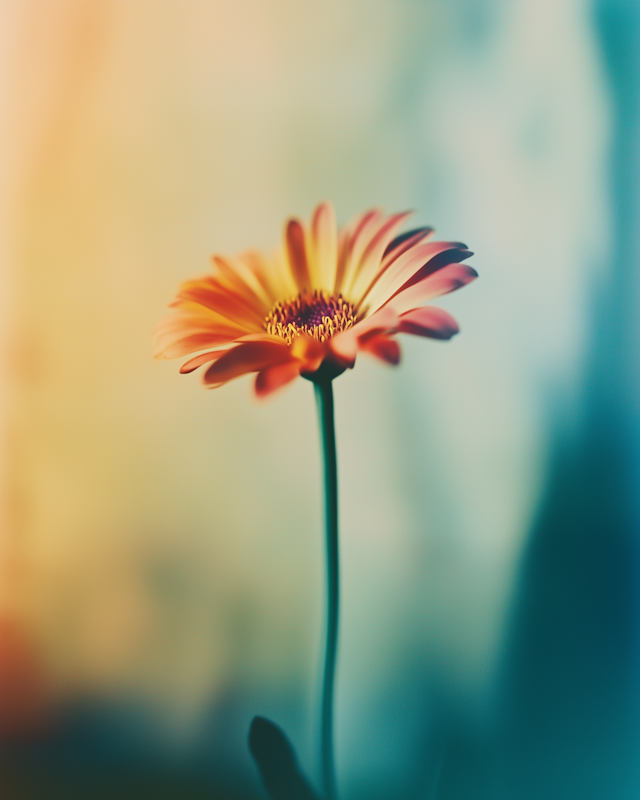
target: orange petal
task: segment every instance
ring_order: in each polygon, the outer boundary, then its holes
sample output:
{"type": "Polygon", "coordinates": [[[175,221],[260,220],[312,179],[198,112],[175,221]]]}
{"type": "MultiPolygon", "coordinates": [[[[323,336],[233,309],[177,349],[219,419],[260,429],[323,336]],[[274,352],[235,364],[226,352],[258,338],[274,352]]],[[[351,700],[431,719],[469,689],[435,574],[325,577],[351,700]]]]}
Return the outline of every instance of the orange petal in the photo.
{"type": "Polygon", "coordinates": [[[220,345],[227,344],[239,337],[235,331],[231,334],[223,332],[206,331],[192,334],[176,341],[164,348],[159,357],[167,359],[177,358],[208,347],[216,347],[220,345]]]}
{"type": "Polygon", "coordinates": [[[230,342],[246,334],[246,328],[235,324],[214,312],[191,303],[186,303],[187,311],[181,310],[162,321],[156,327],[155,334],[157,342],[156,358],[172,358],[181,356],[187,353],[230,342]]]}
{"type": "Polygon", "coordinates": [[[368,339],[363,343],[360,343],[359,349],[370,354],[387,363],[394,365],[399,364],[401,357],[400,347],[397,341],[391,336],[380,334],[368,339]]]}
{"type": "Polygon", "coordinates": [[[219,385],[247,373],[259,371],[271,365],[282,363],[290,359],[289,347],[284,342],[280,344],[270,341],[240,343],[229,350],[206,371],[204,378],[205,384],[219,385]]]}
{"type": "Polygon", "coordinates": [[[437,339],[447,340],[459,332],[459,328],[455,319],[446,310],[433,306],[426,306],[403,314],[400,318],[399,332],[437,339]]]}
{"type": "Polygon", "coordinates": [[[399,314],[403,314],[420,306],[437,297],[456,290],[466,285],[478,277],[478,273],[472,268],[466,265],[458,264],[452,264],[445,267],[414,285],[401,291],[384,306],[392,308],[399,314]]]}
{"type": "Polygon", "coordinates": [[[261,398],[265,397],[283,387],[292,381],[300,375],[301,365],[299,361],[293,360],[262,369],[256,377],[255,386],[256,395],[261,398]]]}
{"type": "Polygon", "coordinates": [[[246,331],[246,326],[237,324],[215,312],[194,303],[180,301],[170,304],[179,311],[166,317],[155,327],[154,334],[160,339],[173,339],[186,334],[211,330],[227,329],[242,332],[246,331]]]}
{"type": "Polygon", "coordinates": [[[180,369],[180,373],[185,374],[189,373],[206,363],[217,360],[220,358],[232,348],[227,347],[205,353],[199,355],[189,360],[182,365],[180,369]]]}
{"type": "Polygon", "coordinates": [[[180,287],[177,297],[179,301],[187,301],[198,304],[215,312],[234,323],[248,328],[261,330],[264,320],[264,316],[241,296],[229,287],[225,287],[213,278],[207,278],[186,282],[180,287]]]}
{"type": "Polygon", "coordinates": [[[311,283],[307,258],[304,229],[301,223],[296,219],[292,219],[287,223],[286,232],[286,244],[289,263],[295,281],[299,291],[312,288],[311,283]]]}
{"type": "Polygon", "coordinates": [[[321,288],[333,294],[335,284],[337,261],[337,232],[335,214],[333,207],[330,203],[326,202],[320,204],[316,209],[313,216],[311,226],[311,236],[315,277],[314,288],[321,288]]]}
{"type": "Polygon", "coordinates": [[[283,340],[281,337],[273,335],[263,331],[264,332],[247,334],[237,338],[235,341],[240,342],[270,342],[279,344],[283,344],[283,340]]]}
{"type": "Polygon", "coordinates": [[[270,308],[277,302],[297,293],[297,288],[285,257],[283,253],[278,252],[275,256],[267,259],[257,251],[247,251],[238,256],[238,260],[245,264],[249,270],[253,273],[269,298],[270,308]]]}
{"type": "Polygon", "coordinates": [[[315,371],[320,365],[327,352],[327,344],[322,343],[310,336],[302,334],[297,337],[293,342],[291,346],[291,355],[295,358],[303,363],[302,371],[315,371]]]}
{"type": "Polygon", "coordinates": [[[460,253],[460,257],[455,260],[460,261],[468,257],[468,252],[463,244],[455,242],[429,242],[414,247],[407,251],[389,265],[368,293],[364,295],[360,309],[360,313],[371,313],[379,308],[411,279],[413,275],[427,265],[439,254],[449,251],[454,251],[460,253]]]}
{"type": "Polygon", "coordinates": [[[239,259],[232,260],[215,254],[212,258],[214,266],[224,280],[233,287],[234,291],[244,297],[261,316],[265,316],[272,304],[270,298],[250,268],[239,259]]]}

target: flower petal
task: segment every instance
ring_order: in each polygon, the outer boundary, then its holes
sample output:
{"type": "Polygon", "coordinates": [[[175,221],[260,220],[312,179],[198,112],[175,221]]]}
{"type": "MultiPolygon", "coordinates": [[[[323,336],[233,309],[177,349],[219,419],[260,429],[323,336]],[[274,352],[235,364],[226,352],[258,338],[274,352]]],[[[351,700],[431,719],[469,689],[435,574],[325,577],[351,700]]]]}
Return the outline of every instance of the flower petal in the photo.
{"type": "Polygon", "coordinates": [[[381,271],[381,262],[388,245],[397,231],[411,215],[410,211],[388,217],[381,225],[374,235],[364,251],[354,274],[351,286],[345,289],[353,300],[357,303],[362,296],[366,293],[371,285],[377,278],[381,271]]]}
{"type": "Polygon", "coordinates": [[[399,344],[394,337],[381,334],[369,338],[364,342],[360,343],[359,349],[370,354],[383,361],[390,364],[395,365],[399,364],[401,357],[401,353],[399,344]]]}
{"type": "Polygon", "coordinates": [[[389,243],[383,255],[383,260],[389,263],[395,259],[404,252],[426,238],[432,236],[434,232],[432,228],[428,227],[421,227],[403,233],[399,235],[389,243]]]}
{"type": "Polygon", "coordinates": [[[425,278],[443,268],[452,264],[458,264],[474,255],[473,251],[460,249],[456,248],[439,253],[431,259],[422,267],[403,285],[399,291],[401,291],[421,281],[425,278]]]}
{"type": "Polygon", "coordinates": [[[446,310],[433,306],[425,306],[403,314],[400,318],[399,332],[437,339],[447,340],[459,332],[459,328],[455,319],[446,310]]]}
{"type": "Polygon", "coordinates": [[[177,358],[210,347],[216,347],[220,345],[227,344],[238,338],[238,334],[235,332],[231,335],[223,331],[209,331],[194,333],[178,340],[167,346],[161,353],[159,357],[166,359],[177,358]]]}
{"type": "Polygon", "coordinates": [[[265,305],[238,277],[233,275],[231,268],[220,258],[217,262],[214,256],[213,263],[215,273],[192,283],[199,284],[210,291],[219,293],[236,304],[242,309],[244,314],[262,320],[265,315],[265,305]],[[225,264],[225,269],[221,269],[221,264],[225,264]]]}
{"type": "Polygon", "coordinates": [[[244,335],[235,340],[237,342],[270,342],[280,344],[284,343],[281,337],[267,333],[265,330],[259,333],[253,333],[244,335]]]}
{"type": "Polygon", "coordinates": [[[224,282],[228,283],[234,290],[248,301],[254,309],[264,317],[272,305],[270,298],[250,268],[239,259],[232,260],[215,254],[212,259],[215,268],[220,274],[224,282]]]}
{"type": "Polygon", "coordinates": [[[238,256],[237,260],[242,263],[254,274],[257,280],[264,289],[269,298],[269,308],[279,301],[297,293],[297,288],[290,270],[285,254],[280,252],[268,259],[256,251],[246,251],[238,256]]]}
{"type": "Polygon", "coordinates": [[[217,313],[232,322],[251,330],[261,330],[263,325],[264,317],[257,309],[251,307],[244,298],[230,288],[225,286],[211,276],[200,279],[183,283],[177,295],[178,301],[185,301],[196,303],[217,313]]]}
{"type": "MultiPolygon", "coordinates": [[[[469,252],[463,244],[455,242],[429,242],[424,244],[420,244],[408,250],[391,263],[372,287],[371,291],[364,296],[359,311],[365,314],[370,314],[379,308],[411,279],[415,273],[424,268],[437,256],[441,253],[452,251],[451,257],[459,261],[467,258],[469,252]]],[[[434,271],[442,266],[435,262],[434,271]]]]}
{"type": "Polygon", "coordinates": [[[262,369],[256,377],[255,386],[255,390],[256,394],[259,398],[263,398],[285,386],[300,375],[301,367],[301,363],[296,360],[291,360],[262,369]]]}
{"type": "Polygon", "coordinates": [[[312,287],[307,256],[305,240],[305,232],[302,223],[296,219],[292,219],[287,223],[285,236],[288,259],[291,271],[298,289],[301,292],[312,287]]]}
{"type": "Polygon", "coordinates": [[[436,297],[452,292],[468,284],[478,277],[478,273],[470,266],[459,264],[451,264],[428,276],[418,283],[397,293],[383,308],[392,307],[396,313],[401,314],[419,307],[436,297]]]}
{"type": "Polygon", "coordinates": [[[219,385],[247,373],[261,370],[271,365],[282,363],[290,358],[289,348],[285,341],[281,344],[270,341],[240,343],[228,351],[207,370],[204,377],[204,383],[212,385],[219,385]]]}
{"type": "Polygon", "coordinates": [[[338,265],[338,273],[335,292],[340,293],[347,293],[351,284],[363,253],[383,219],[382,211],[378,209],[373,209],[354,219],[347,227],[338,265]]]}
{"type": "Polygon", "coordinates": [[[330,203],[326,202],[320,204],[315,210],[311,225],[311,251],[314,275],[313,288],[318,288],[333,293],[335,284],[337,261],[337,229],[334,209],[330,203]]]}
{"type": "Polygon", "coordinates": [[[232,348],[227,347],[218,350],[200,354],[184,363],[180,369],[180,373],[185,374],[192,372],[199,367],[206,363],[217,360],[220,358],[232,348]]]}
{"type": "Polygon", "coordinates": [[[255,388],[257,396],[263,397],[280,388],[299,376],[301,372],[314,372],[319,368],[327,352],[327,346],[313,338],[304,334],[296,337],[289,350],[289,360],[269,366],[259,372],[256,379],[255,388]]]}
{"type": "Polygon", "coordinates": [[[209,347],[213,347],[230,342],[242,337],[246,334],[246,327],[236,324],[216,313],[199,305],[187,302],[178,302],[179,311],[168,317],[156,326],[155,333],[157,343],[156,358],[174,358],[209,347]]]}
{"type": "Polygon", "coordinates": [[[181,333],[188,332],[193,329],[209,330],[222,326],[232,327],[238,330],[245,330],[246,326],[234,322],[216,312],[196,303],[177,299],[170,304],[170,308],[176,308],[178,313],[172,314],[165,318],[155,327],[154,334],[159,337],[172,336],[181,333]]]}
{"type": "Polygon", "coordinates": [[[291,356],[301,362],[301,370],[307,372],[312,372],[318,369],[323,359],[327,353],[327,344],[322,343],[310,336],[303,334],[296,337],[291,346],[291,356]]]}
{"type": "Polygon", "coordinates": [[[329,349],[345,363],[352,365],[355,360],[358,348],[358,340],[362,337],[366,337],[382,332],[396,331],[399,324],[399,320],[395,309],[385,306],[375,314],[350,328],[338,334],[329,340],[329,349]]]}
{"type": "Polygon", "coordinates": [[[220,344],[224,341],[231,341],[246,334],[245,328],[236,325],[210,311],[210,317],[206,315],[179,312],[162,321],[156,328],[155,335],[157,343],[156,358],[170,358],[175,356],[166,354],[176,343],[194,335],[213,335],[222,338],[183,352],[190,352],[211,345],[220,344]]]}
{"type": "Polygon", "coordinates": [[[351,232],[349,228],[344,227],[338,231],[338,238],[336,276],[334,286],[334,293],[341,293],[342,282],[349,255],[349,251],[351,232]]]}

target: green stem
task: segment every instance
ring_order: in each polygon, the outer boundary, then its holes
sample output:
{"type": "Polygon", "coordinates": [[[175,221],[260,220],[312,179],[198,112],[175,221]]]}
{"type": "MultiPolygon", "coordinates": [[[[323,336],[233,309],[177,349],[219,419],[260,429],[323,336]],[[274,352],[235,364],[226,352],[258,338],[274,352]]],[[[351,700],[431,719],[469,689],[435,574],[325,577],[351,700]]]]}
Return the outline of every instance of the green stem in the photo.
{"type": "Polygon", "coordinates": [[[338,517],[336,442],[335,435],[332,383],[329,379],[314,383],[324,461],[325,511],[327,562],[327,620],[321,715],[321,752],[322,772],[325,800],[337,800],[333,747],[333,702],[338,630],[339,588],[338,517]]]}

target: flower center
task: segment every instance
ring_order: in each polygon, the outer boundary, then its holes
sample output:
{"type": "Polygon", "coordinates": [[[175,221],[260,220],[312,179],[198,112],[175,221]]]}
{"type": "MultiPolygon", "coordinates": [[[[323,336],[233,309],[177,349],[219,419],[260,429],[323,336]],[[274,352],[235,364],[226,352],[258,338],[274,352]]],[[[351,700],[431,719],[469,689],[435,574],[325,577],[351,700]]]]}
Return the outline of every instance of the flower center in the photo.
{"type": "Polygon", "coordinates": [[[301,293],[293,300],[277,303],[265,318],[264,327],[268,333],[283,338],[290,344],[298,336],[303,333],[323,342],[340,332],[350,328],[356,320],[353,304],[347,301],[340,295],[331,296],[320,290],[301,293]]]}

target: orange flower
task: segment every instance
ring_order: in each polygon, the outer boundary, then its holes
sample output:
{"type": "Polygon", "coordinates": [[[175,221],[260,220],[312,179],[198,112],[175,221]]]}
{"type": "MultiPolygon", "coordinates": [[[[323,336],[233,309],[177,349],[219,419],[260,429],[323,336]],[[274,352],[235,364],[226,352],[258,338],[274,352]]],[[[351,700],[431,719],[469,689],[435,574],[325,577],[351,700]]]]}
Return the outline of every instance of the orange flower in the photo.
{"type": "Polygon", "coordinates": [[[265,396],[300,376],[332,378],[354,365],[359,350],[392,364],[400,363],[400,350],[394,334],[403,333],[448,340],[459,330],[454,318],[441,308],[423,305],[434,298],[460,288],[478,277],[474,269],[460,263],[472,254],[462,243],[431,241],[432,229],[420,228],[398,235],[398,230],[410,215],[406,213],[386,216],[379,210],[367,211],[338,232],[332,205],[323,202],[315,210],[309,228],[295,218],[286,223],[283,251],[270,260],[250,251],[233,258],[213,256],[213,274],[183,283],[173,304],[178,312],[158,326],[159,358],[174,358],[197,352],[179,370],[186,374],[208,363],[203,382],[212,389],[249,372],[257,372],[255,388],[258,396],[265,396]]]}

